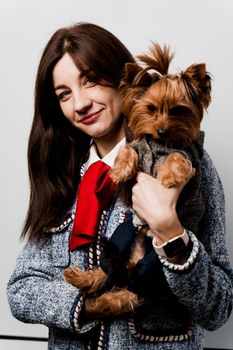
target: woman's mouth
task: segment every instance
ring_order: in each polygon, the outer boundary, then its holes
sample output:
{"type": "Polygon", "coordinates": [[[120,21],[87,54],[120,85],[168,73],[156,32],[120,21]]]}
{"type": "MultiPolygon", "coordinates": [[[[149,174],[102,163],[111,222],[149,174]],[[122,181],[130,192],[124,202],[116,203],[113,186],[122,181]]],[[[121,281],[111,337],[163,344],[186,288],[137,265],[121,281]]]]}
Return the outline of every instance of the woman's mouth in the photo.
{"type": "Polygon", "coordinates": [[[99,111],[92,113],[86,115],[79,120],[80,123],[84,124],[88,124],[93,122],[97,120],[101,113],[104,109],[105,108],[100,109],[99,111]]]}

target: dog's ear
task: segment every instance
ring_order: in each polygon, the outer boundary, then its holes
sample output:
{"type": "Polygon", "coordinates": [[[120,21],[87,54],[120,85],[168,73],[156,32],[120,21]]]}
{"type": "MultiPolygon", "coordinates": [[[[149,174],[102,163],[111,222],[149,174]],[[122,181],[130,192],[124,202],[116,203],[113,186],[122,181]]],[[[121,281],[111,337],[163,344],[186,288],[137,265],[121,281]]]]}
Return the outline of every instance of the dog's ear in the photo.
{"type": "Polygon", "coordinates": [[[150,86],[152,82],[152,78],[150,74],[136,63],[126,63],[125,65],[124,74],[122,78],[121,85],[126,85],[132,87],[146,87],[150,86]]]}
{"type": "Polygon", "coordinates": [[[181,75],[181,76],[183,80],[186,84],[186,86],[191,97],[197,98],[201,101],[203,108],[207,108],[211,100],[211,79],[210,74],[206,71],[206,67],[204,63],[200,63],[202,64],[194,64],[187,68],[181,75]]]}
{"type": "Polygon", "coordinates": [[[124,68],[124,72],[122,80],[125,82],[129,83],[127,84],[132,84],[133,81],[136,75],[142,68],[136,63],[126,63],[124,68]]]}
{"type": "Polygon", "coordinates": [[[120,92],[123,98],[123,112],[127,119],[131,112],[136,100],[141,98],[144,94],[148,87],[153,83],[153,79],[151,75],[147,71],[141,67],[136,63],[127,63],[125,66],[125,71],[120,83],[120,92]]]}

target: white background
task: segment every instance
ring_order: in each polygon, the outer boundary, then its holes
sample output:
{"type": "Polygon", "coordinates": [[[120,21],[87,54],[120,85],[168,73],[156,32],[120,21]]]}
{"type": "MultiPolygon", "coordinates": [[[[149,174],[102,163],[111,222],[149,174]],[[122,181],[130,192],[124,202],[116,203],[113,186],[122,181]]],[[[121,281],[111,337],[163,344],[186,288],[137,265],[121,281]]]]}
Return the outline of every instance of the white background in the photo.
{"type": "MultiPolygon", "coordinates": [[[[0,193],[1,199],[0,206],[1,226],[0,265],[0,334],[34,336],[47,336],[47,330],[42,326],[26,325],[13,319],[8,309],[5,288],[22,245],[18,239],[27,208],[29,195],[26,157],[27,143],[33,112],[33,100],[35,76],[38,62],[45,44],[57,28],[81,21],[89,21],[105,27],[118,36],[134,55],[146,51],[151,39],[162,43],[170,43],[176,54],[171,70],[183,69],[193,63],[206,62],[213,79],[212,103],[203,123],[203,128],[206,132],[205,147],[210,154],[220,174],[226,193],[227,232],[227,244],[233,257],[233,217],[232,213],[233,197],[233,187],[231,183],[233,176],[232,149],[232,134],[233,120],[232,109],[233,91],[232,87],[233,77],[232,71],[233,53],[233,0],[146,0],[142,1],[132,0],[42,0],[38,1],[26,0],[0,0],[0,89],[1,135],[0,139],[1,169],[0,193]]],[[[206,346],[233,349],[233,316],[227,324],[217,331],[206,335],[206,346]]],[[[6,345],[6,341],[0,341],[0,349],[28,349],[15,343],[6,345]]],[[[39,349],[46,348],[43,343],[39,349]]]]}

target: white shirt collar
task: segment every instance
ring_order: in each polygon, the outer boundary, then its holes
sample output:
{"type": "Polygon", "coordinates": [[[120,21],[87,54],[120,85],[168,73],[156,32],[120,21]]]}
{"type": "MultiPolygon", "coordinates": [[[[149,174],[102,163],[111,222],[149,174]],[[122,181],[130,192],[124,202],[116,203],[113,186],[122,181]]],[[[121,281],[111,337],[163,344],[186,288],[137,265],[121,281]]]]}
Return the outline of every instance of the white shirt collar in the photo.
{"type": "Polygon", "coordinates": [[[126,142],[125,138],[123,138],[111,151],[102,158],[99,157],[96,150],[95,144],[93,143],[90,149],[90,153],[89,158],[87,162],[87,167],[88,167],[95,162],[99,160],[103,161],[103,162],[111,167],[113,167],[114,163],[114,161],[120,150],[124,147],[126,142]]]}

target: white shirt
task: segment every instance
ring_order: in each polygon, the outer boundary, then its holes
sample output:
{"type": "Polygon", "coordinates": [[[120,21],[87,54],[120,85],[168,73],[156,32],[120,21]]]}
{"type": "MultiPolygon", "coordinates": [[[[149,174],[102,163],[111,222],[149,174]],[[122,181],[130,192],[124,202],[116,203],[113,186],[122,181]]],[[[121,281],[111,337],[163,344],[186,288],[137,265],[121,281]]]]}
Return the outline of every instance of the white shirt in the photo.
{"type": "Polygon", "coordinates": [[[87,166],[87,168],[92,164],[97,161],[100,160],[111,167],[113,167],[115,159],[118,154],[123,147],[125,146],[126,142],[125,138],[123,138],[111,151],[102,158],[101,158],[98,156],[95,144],[93,143],[90,149],[90,153],[89,158],[86,164],[87,166]]]}

